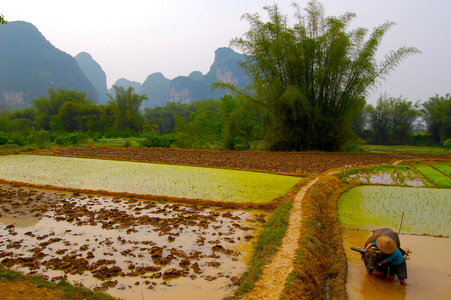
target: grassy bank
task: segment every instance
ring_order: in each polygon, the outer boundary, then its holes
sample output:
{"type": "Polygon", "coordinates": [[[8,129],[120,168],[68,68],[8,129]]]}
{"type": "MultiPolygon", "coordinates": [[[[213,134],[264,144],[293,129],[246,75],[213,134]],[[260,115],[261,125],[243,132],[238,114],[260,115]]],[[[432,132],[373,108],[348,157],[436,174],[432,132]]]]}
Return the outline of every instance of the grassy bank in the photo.
{"type": "Polygon", "coordinates": [[[293,272],[289,275],[282,299],[347,299],[346,286],[345,288],[347,267],[339,226],[337,212],[337,200],[341,192],[342,181],[335,176],[328,176],[321,179],[308,190],[302,204],[303,208],[302,229],[293,272]]]}
{"type": "MultiPolygon", "coordinates": [[[[70,284],[65,280],[63,279],[58,282],[51,282],[42,277],[25,275],[19,272],[11,271],[0,265],[0,284],[5,283],[9,284],[10,283],[16,285],[17,296],[23,299],[42,299],[49,297],[48,299],[94,300],[110,300],[119,299],[100,292],[95,292],[84,287],[70,284]],[[38,294],[32,294],[36,291],[38,294]]],[[[8,292],[2,290],[2,293],[8,292]]]]}

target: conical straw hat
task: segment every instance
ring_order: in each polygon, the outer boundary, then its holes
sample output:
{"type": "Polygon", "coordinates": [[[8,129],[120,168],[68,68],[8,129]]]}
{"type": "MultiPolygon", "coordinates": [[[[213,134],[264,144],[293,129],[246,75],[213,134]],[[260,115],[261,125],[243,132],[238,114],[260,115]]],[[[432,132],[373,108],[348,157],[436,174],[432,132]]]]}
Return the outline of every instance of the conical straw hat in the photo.
{"type": "Polygon", "coordinates": [[[391,238],[387,236],[381,236],[377,238],[376,243],[377,248],[382,252],[386,254],[391,254],[395,252],[397,248],[397,246],[394,240],[391,238]]]}

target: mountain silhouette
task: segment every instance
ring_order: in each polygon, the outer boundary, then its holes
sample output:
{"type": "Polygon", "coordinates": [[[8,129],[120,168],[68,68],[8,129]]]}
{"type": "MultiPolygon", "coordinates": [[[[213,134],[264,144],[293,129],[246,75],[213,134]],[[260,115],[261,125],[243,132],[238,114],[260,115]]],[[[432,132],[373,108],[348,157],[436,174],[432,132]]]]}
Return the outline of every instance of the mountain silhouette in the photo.
{"type": "Polygon", "coordinates": [[[54,47],[38,30],[34,25],[23,21],[14,21],[0,27],[0,106],[8,108],[20,108],[29,106],[32,100],[48,96],[48,88],[74,89],[83,92],[94,101],[98,101],[98,94],[91,82],[80,68],[76,60],[70,55],[54,47]]]}

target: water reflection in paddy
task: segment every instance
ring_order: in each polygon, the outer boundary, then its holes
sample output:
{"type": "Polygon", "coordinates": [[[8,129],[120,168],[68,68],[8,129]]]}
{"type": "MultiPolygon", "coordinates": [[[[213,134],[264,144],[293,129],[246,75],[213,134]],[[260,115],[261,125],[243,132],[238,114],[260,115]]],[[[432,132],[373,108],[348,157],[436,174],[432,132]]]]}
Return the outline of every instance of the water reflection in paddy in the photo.
{"type": "Polygon", "coordinates": [[[6,266],[26,272],[43,274],[52,279],[67,275],[70,282],[79,282],[92,289],[105,290],[111,295],[127,299],[149,299],[155,297],[161,299],[220,299],[231,292],[231,285],[238,280],[246,265],[251,249],[251,244],[265,217],[261,211],[237,211],[170,204],[164,204],[99,197],[73,196],[62,193],[45,192],[0,185],[0,261],[6,266]]]}

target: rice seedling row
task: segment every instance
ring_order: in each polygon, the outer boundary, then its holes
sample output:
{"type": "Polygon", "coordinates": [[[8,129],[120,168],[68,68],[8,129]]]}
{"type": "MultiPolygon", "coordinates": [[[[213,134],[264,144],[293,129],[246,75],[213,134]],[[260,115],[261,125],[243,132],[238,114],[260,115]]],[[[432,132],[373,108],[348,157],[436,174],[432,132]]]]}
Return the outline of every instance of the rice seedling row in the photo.
{"type": "Polygon", "coordinates": [[[451,176],[451,166],[447,165],[443,165],[441,164],[439,165],[433,165],[433,167],[440,171],[442,173],[446,175],[447,176],[451,176]]]}
{"type": "Polygon", "coordinates": [[[258,203],[267,202],[283,195],[295,185],[300,179],[296,177],[254,172],[231,170],[132,162],[46,156],[28,155],[0,156],[0,179],[38,184],[79,189],[102,190],[113,192],[125,192],[139,194],[146,194],[195,199],[205,199],[229,202],[251,202],[258,203]]]}
{"type": "Polygon", "coordinates": [[[449,236],[451,233],[451,191],[446,189],[416,188],[389,186],[359,186],[345,192],[340,198],[338,202],[338,206],[339,220],[342,225],[349,228],[360,228],[370,230],[383,227],[398,228],[403,211],[405,212],[404,221],[402,227],[402,232],[419,234],[438,235],[449,236]]]}
{"type": "Polygon", "coordinates": [[[435,185],[440,187],[449,188],[451,187],[451,178],[448,177],[437,170],[430,166],[415,166],[415,168],[423,174],[435,185]]]}

